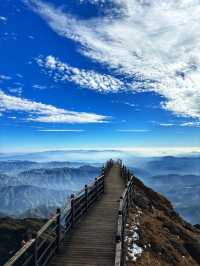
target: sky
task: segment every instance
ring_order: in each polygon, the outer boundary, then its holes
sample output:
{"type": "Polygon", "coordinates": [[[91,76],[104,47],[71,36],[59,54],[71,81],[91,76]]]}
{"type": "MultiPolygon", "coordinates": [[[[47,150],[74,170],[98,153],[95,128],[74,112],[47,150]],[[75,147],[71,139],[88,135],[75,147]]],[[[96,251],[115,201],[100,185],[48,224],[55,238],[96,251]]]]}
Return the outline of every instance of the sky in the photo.
{"type": "Polygon", "coordinates": [[[41,150],[74,149],[136,148],[141,149],[185,149],[192,151],[200,150],[200,36],[199,32],[200,14],[200,5],[198,0],[70,0],[47,0],[5,0],[0,2],[0,152],[34,151],[41,150]]]}

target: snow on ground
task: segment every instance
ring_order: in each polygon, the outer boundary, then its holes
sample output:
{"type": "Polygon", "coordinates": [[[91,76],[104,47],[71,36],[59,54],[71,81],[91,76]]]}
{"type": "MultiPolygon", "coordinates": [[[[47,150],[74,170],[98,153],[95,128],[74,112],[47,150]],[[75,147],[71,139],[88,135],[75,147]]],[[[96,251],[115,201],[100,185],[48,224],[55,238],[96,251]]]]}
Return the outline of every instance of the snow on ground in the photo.
{"type": "Polygon", "coordinates": [[[127,252],[127,258],[125,259],[129,260],[136,261],[139,256],[141,256],[142,253],[144,249],[137,244],[138,240],[139,240],[139,236],[138,232],[139,228],[139,223],[138,219],[142,214],[143,213],[139,210],[137,210],[137,214],[136,214],[134,219],[131,221],[130,225],[128,224],[126,224],[127,230],[128,228],[128,234],[125,239],[125,241],[127,244],[128,249],[127,252]]]}

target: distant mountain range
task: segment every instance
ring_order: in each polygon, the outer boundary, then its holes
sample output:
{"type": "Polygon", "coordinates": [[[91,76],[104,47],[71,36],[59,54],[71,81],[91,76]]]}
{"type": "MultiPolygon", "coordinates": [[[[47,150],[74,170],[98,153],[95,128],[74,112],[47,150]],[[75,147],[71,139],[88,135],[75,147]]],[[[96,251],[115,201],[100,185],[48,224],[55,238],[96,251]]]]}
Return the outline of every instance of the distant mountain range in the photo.
{"type": "Polygon", "coordinates": [[[147,179],[146,183],[154,189],[164,195],[169,199],[170,199],[173,204],[175,208],[185,219],[194,224],[196,223],[200,223],[200,176],[192,175],[178,175],[173,174],[169,175],[163,175],[153,176],[147,179]]]}
{"type": "Polygon", "coordinates": [[[109,149],[111,150],[58,150],[46,151],[27,153],[0,153],[0,161],[13,160],[24,160],[40,162],[62,161],[68,161],[73,162],[73,161],[82,163],[103,163],[107,160],[111,158],[125,158],[128,154],[124,151],[119,150],[115,150],[109,149]]]}
{"type": "Polygon", "coordinates": [[[75,162],[58,161],[44,162],[38,162],[23,160],[8,160],[6,161],[0,161],[0,172],[3,173],[14,175],[23,171],[29,170],[32,169],[38,169],[42,168],[49,169],[56,168],[71,167],[76,168],[74,167],[79,167],[83,165],[83,163],[75,162]]]}
{"type": "Polygon", "coordinates": [[[170,199],[173,204],[175,208],[185,219],[194,224],[196,223],[200,223],[200,156],[186,157],[182,157],[166,156],[163,157],[147,159],[136,168],[132,166],[131,169],[135,175],[142,179],[147,185],[151,187],[155,190],[161,193],[170,199]]]}
{"type": "Polygon", "coordinates": [[[142,178],[151,176],[160,175],[167,175],[172,174],[185,175],[189,174],[190,175],[200,175],[200,156],[181,157],[167,156],[163,156],[165,157],[160,157],[144,158],[144,160],[141,159],[134,163],[129,164],[130,169],[137,175],[142,177],[142,178]]]}
{"type": "Polygon", "coordinates": [[[72,192],[79,191],[84,185],[88,183],[100,174],[101,168],[88,165],[84,165],[80,167],[74,168],[66,167],[66,165],[70,165],[70,163],[66,162],[39,163],[27,161],[6,161],[0,163],[0,212],[6,215],[21,217],[33,217],[41,215],[41,217],[45,217],[51,212],[53,207],[55,208],[62,205],[67,199],[72,192]],[[38,168],[36,167],[45,166],[49,168],[38,168]]]}
{"type": "Polygon", "coordinates": [[[26,211],[42,205],[45,204],[45,206],[62,206],[62,205],[64,201],[68,197],[71,192],[71,190],[62,191],[46,189],[33,186],[21,185],[19,186],[12,186],[4,187],[0,189],[0,208],[1,212],[5,213],[8,215],[20,215],[26,211]]]}
{"type": "Polygon", "coordinates": [[[166,156],[164,157],[159,157],[161,158],[151,160],[146,163],[145,168],[147,170],[155,175],[166,174],[174,174],[185,175],[187,174],[200,175],[200,158],[199,156],[187,157],[182,157],[166,156]]]}
{"type": "MultiPolygon", "coordinates": [[[[62,199],[68,197],[72,192],[77,191],[94,178],[99,175],[102,163],[100,157],[105,155],[105,151],[100,152],[94,151],[79,151],[81,156],[91,163],[87,164],[83,161],[72,161],[78,151],[53,151],[51,152],[46,152],[29,154],[28,159],[32,156],[36,158],[39,155],[45,158],[71,157],[71,161],[29,161],[25,159],[25,155],[22,156],[23,160],[11,160],[1,161],[4,155],[0,155],[0,192],[2,196],[0,196],[0,213],[25,217],[34,217],[34,215],[44,217],[56,206],[60,206],[62,199]],[[51,195],[55,192],[56,198],[51,195]],[[12,202],[16,199],[16,204],[12,202]],[[21,198],[21,206],[19,201],[21,198]]],[[[124,152],[122,158],[126,158],[129,162],[128,166],[134,174],[144,181],[150,187],[168,197],[172,202],[179,213],[186,219],[192,223],[200,223],[200,211],[200,156],[177,157],[171,156],[144,158],[128,157],[124,152]]],[[[113,154],[120,157],[120,151],[113,151],[111,150],[106,152],[106,156],[113,154]]]]}

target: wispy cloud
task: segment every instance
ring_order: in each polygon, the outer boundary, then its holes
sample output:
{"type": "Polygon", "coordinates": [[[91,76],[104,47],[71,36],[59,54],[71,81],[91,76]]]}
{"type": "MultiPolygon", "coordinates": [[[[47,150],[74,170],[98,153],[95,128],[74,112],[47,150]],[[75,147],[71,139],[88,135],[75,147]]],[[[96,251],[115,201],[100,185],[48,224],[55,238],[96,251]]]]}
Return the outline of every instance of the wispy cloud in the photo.
{"type": "Polygon", "coordinates": [[[0,21],[5,22],[7,21],[7,18],[4,16],[0,16],[0,21]]]}
{"type": "Polygon", "coordinates": [[[23,77],[23,75],[19,73],[18,74],[17,72],[16,77],[22,79],[23,77]]]}
{"type": "Polygon", "coordinates": [[[158,125],[162,127],[172,127],[176,126],[177,127],[200,127],[200,121],[195,121],[185,122],[169,123],[160,123],[156,121],[153,121],[153,124],[158,125]]]}
{"type": "Polygon", "coordinates": [[[124,104],[129,106],[132,107],[137,107],[138,105],[134,103],[126,102],[124,102],[124,104]]]}
{"type": "MultiPolygon", "coordinates": [[[[114,7],[118,4],[118,15],[115,16],[108,12],[107,16],[88,19],[81,19],[71,15],[54,6],[38,0],[27,1],[34,11],[44,18],[50,27],[61,36],[71,39],[81,44],[80,52],[90,58],[108,66],[114,71],[133,79],[132,90],[136,91],[142,87],[146,91],[152,90],[163,97],[162,108],[173,112],[177,115],[187,116],[200,119],[200,92],[199,88],[200,80],[200,37],[199,32],[200,10],[199,1],[195,0],[181,1],[167,0],[149,1],[127,0],[111,1],[114,7]]],[[[98,5],[99,1],[90,0],[98,5]]]]}
{"type": "Polygon", "coordinates": [[[149,132],[152,130],[144,129],[119,129],[116,131],[120,132],[129,133],[142,133],[149,132]]]}
{"type": "Polygon", "coordinates": [[[184,127],[200,127],[200,121],[196,121],[194,122],[189,122],[181,123],[180,125],[184,127]]]}
{"type": "Polygon", "coordinates": [[[83,132],[86,130],[78,129],[40,129],[36,131],[45,132],[73,132],[78,133],[83,132]]]}
{"type": "Polygon", "coordinates": [[[12,78],[10,76],[6,75],[2,75],[4,74],[0,75],[0,81],[3,80],[11,80],[12,78]]]}
{"type": "Polygon", "coordinates": [[[35,89],[44,90],[42,89],[47,89],[47,86],[38,84],[34,84],[31,86],[35,89]]]}
{"type": "Polygon", "coordinates": [[[9,87],[7,88],[9,92],[18,96],[21,96],[23,90],[23,86],[21,85],[22,86],[14,87],[9,87]]]}
{"type": "Polygon", "coordinates": [[[177,125],[173,123],[161,123],[158,125],[165,127],[171,127],[177,125]]]}
{"type": "Polygon", "coordinates": [[[98,73],[91,70],[86,70],[73,67],[67,64],[62,62],[53,56],[51,55],[50,55],[45,58],[41,57],[37,59],[37,63],[42,67],[46,67],[44,68],[51,71],[47,73],[52,74],[56,82],[57,81],[69,81],[86,88],[102,92],[110,92],[108,91],[114,92],[118,91],[122,88],[123,84],[123,82],[109,75],[103,75],[98,73]]]}
{"type": "Polygon", "coordinates": [[[22,98],[8,95],[1,90],[0,91],[0,109],[1,113],[9,111],[21,112],[25,112],[28,116],[26,117],[26,121],[31,121],[47,123],[102,123],[108,121],[108,117],[100,115],[93,113],[79,112],[71,111],[64,109],[58,108],[52,105],[45,104],[22,98]]]}

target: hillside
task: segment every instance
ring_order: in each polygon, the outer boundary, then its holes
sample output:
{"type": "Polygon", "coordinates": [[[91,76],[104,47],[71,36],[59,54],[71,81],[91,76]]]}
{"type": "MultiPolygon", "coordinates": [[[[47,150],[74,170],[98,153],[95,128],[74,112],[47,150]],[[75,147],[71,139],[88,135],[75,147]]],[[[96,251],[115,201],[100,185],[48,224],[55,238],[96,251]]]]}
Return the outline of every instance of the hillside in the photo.
{"type": "Polygon", "coordinates": [[[147,187],[140,181],[135,178],[135,182],[134,207],[130,209],[129,218],[126,230],[127,235],[126,239],[127,255],[126,253],[127,266],[137,265],[138,266],[149,266],[153,265],[162,266],[185,266],[191,266],[200,265],[200,230],[186,222],[175,212],[170,202],[166,198],[147,187]]]}
{"type": "Polygon", "coordinates": [[[21,242],[22,240],[26,240],[27,238],[28,233],[30,232],[34,233],[38,231],[45,222],[45,220],[39,219],[24,219],[20,220],[20,219],[5,218],[1,218],[0,221],[0,265],[3,265],[21,246],[21,242]]]}

